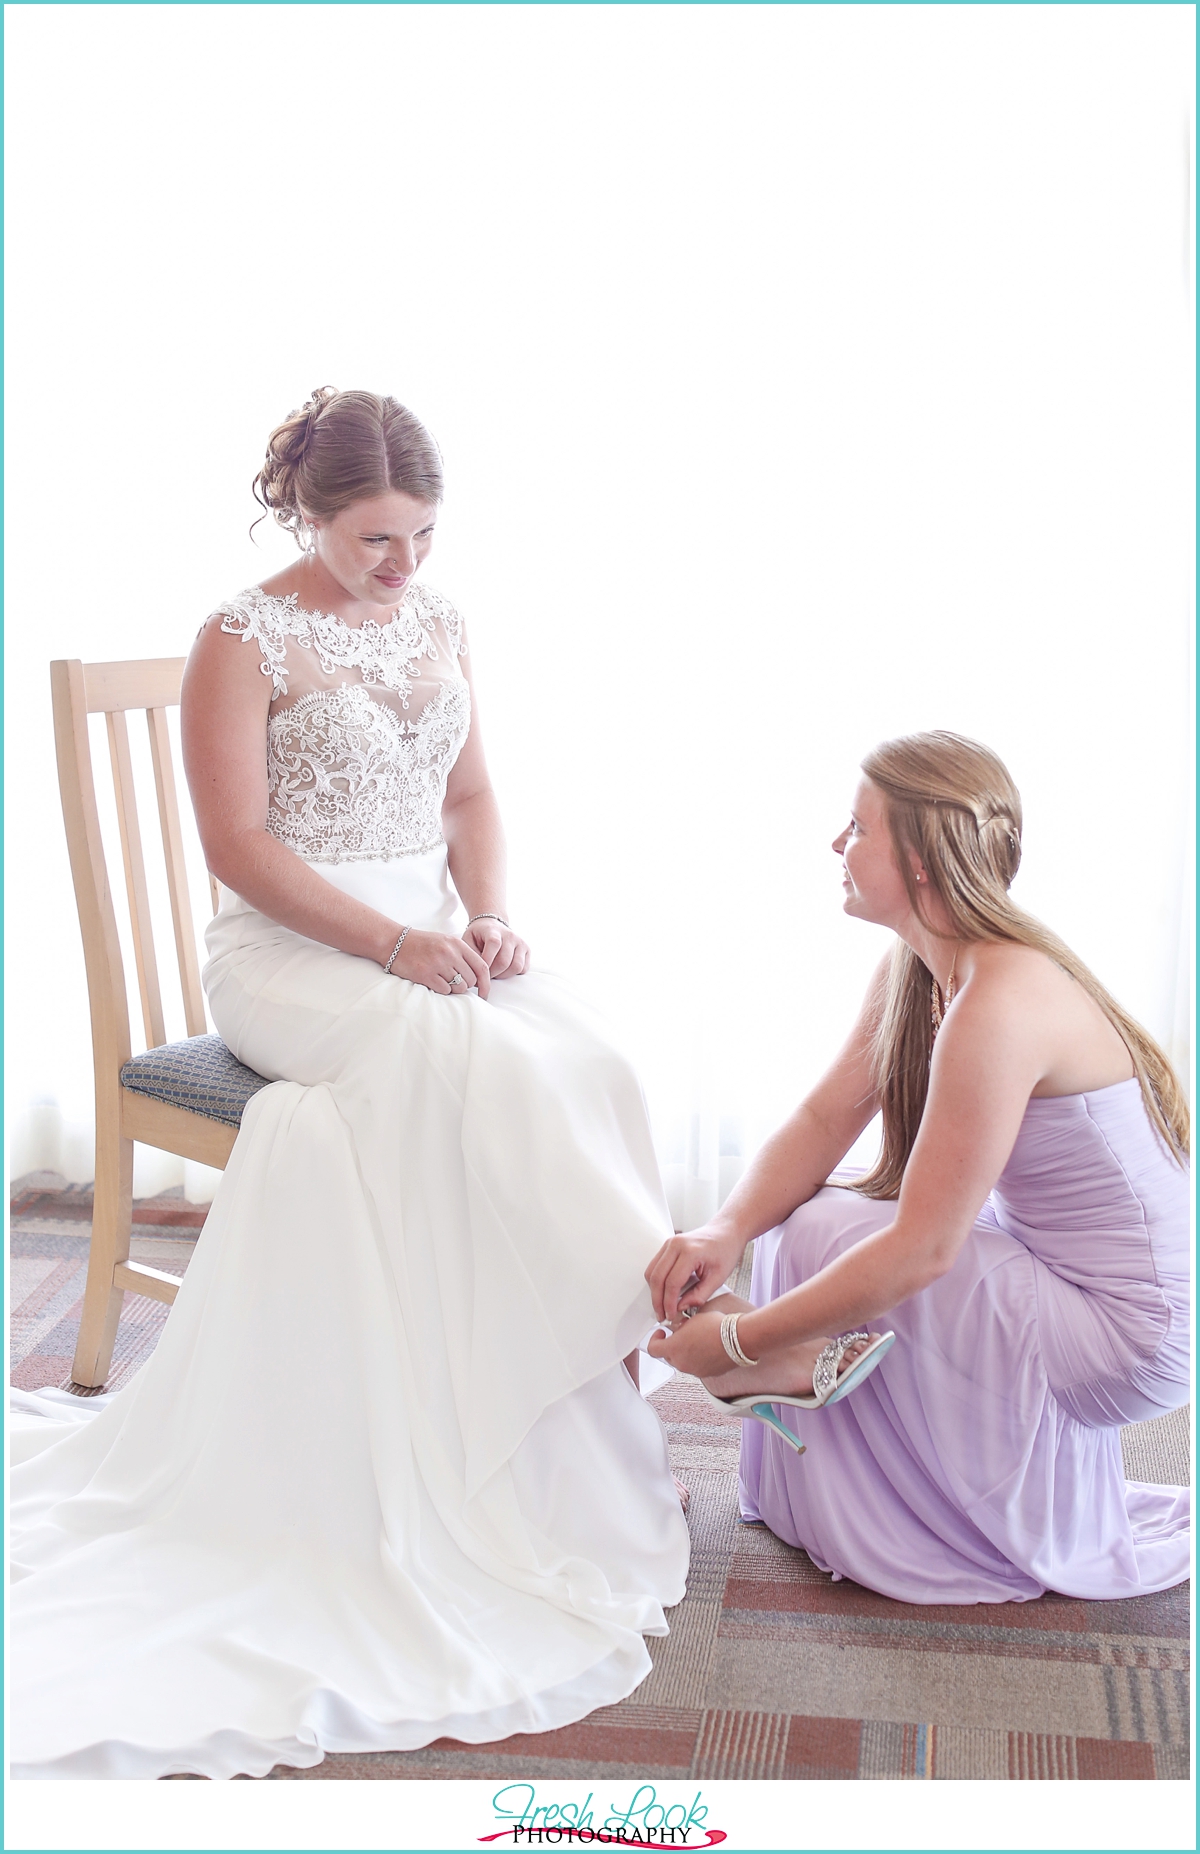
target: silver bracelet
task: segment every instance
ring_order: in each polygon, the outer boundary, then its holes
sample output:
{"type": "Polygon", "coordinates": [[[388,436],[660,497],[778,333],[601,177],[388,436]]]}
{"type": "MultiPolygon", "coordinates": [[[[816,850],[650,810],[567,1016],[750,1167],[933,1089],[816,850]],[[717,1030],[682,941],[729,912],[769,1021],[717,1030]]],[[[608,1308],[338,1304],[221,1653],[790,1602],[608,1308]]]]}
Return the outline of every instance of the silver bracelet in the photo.
{"type": "Polygon", "coordinates": [[[750,1367],[757,1365],[759,1361],[748,1356],[741,1346],[737,1336],[737,1326],[742,1314],[738,1313],[723,1316],[720,1323],[720,1338],[727,1355],[735,1365],[750,1367]]]}
{"type": "Polygon", "coordinates": [[[404,926],[390,955],[383,967],[384,972],[390,974],[394,962],[411,930],[411,926],[404,926]]]}
{"type": "Polygon", "coordinates": [[[482,912],[471,917],[467,923],[468,926],[480,919],[493,919],[498,921],[505,927],[511,930],[510,923],[497,913],[489,912],[482,912]]]}

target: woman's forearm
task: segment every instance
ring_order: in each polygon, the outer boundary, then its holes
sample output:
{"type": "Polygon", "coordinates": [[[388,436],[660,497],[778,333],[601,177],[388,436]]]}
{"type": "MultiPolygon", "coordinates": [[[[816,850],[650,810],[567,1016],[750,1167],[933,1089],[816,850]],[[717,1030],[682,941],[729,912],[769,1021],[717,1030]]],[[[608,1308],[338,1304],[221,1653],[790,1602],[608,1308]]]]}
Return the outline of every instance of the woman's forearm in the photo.
{"type": "MultiPolygon", "coordinates": [[[[268,832],[258,827],[223,833],[219,846],[206,845],[209,867],[218,880],[270,918],[304,936],[355,955],[385,963],[403,925],[336,888],[268,832]]],[[[505,844],[494,795],[488,789],[445,809],[443,820],[452,878],[469,915],[489,911],[505,916],[505,844]]]]}
{"type": "Polygon", "coordinates": [[[845,1147],[817,1115],[807,1101],[799,1107],[786,1124],[767,1140],[719,1210],[710,1220],[707,1229],[715,1235],[739,1239],[743,1244],[781,1223],[820,1189],[831,1171],[844,1156],[845,1147]]]}
{"type": "Polygon", "coordinates": [[[385,963],[402,925],[337,889],[268,832],[261,829],[248,829],[224,836],[219,847],[205,846],[212,875],[259,911],[293,931],[348,953],[385,963]]]}
{"type": "Polygon", "coordinates": [[[443,808],[442,821],[452,880],[469,916],[489,911],[507,918],[506,895],[506,846],[497,803],[490,785],[443,808]]]}

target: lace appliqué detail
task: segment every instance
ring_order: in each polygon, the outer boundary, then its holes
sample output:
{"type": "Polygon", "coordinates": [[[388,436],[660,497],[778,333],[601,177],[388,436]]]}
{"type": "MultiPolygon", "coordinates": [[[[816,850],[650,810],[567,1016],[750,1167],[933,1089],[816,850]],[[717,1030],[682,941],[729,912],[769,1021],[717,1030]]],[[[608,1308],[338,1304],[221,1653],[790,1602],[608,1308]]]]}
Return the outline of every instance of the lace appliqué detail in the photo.
{"type": "Polygon", "coordinates": [[[296,593],[279,598],[254,587],[215,609],[224,632],[257,642],[263,654],[261,672],[273,679],[273,700],[287,694],[286,656],[289,642],[314,650],[326,676],[341,670],[357,670],[366,684],[382,685],[395,692],[406,708],[421,657],[436,659],[439,653],[434,623],[439,620],[454,654],[465,654],[461,617],[453,606],[431,588],[415,583],[392,618],[382,625],[371,620],[354,629],[333,615],[312,613],[299,607],[296,593]]]}
{"type": "Polygon", "coordinates": [[[272,718],[268,727],[268,831],[310,863],[361,860],[420,853],[442,844],[441,811],[448,776],[470,726],[470,690],[464,679],[446,683],[413,721],[374,700],[360,684],[312,693],[272,718]]]}

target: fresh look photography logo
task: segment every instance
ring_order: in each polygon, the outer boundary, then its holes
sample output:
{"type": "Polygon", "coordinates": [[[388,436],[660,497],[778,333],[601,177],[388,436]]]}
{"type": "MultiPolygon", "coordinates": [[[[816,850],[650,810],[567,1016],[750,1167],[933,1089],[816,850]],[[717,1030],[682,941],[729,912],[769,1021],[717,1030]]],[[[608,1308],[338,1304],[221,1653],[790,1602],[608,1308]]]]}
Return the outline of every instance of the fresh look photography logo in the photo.
{"type": "Polygon", "coordinates": [[[727,1839],[726,1831],[707,1826],[708,1811],[698,1790],[690,1801],[665,1802],[651,1783],[639,1786],[626,1806],[614,1803],[602,1808],[591,1791],[581,1800],[539,1803],[533,1783],[512,1783],[498,1790],[492,1800],[494,1817],[505,1825],[478,1838],[481,1843],[507,1842],[515,1846],[547,1846],[596,1843],[620,1847],[663,1848],[710,1848],[727,1839]]]}

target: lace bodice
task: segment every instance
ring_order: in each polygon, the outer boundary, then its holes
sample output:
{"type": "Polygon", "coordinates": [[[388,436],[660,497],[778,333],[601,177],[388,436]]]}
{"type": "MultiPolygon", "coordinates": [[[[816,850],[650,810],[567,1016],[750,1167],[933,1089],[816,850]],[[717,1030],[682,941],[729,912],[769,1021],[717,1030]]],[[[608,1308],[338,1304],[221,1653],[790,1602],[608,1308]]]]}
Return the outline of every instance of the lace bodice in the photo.
{"type": "Polygon", "coordinates": [[[421,853],[442,843],[441,810],[449,774],[468,734],[471,695],[457,659],[465,652],[461,620],[453,606],[430,587],[413,582],[391,620],[351,628],[335,616],[301,610],[295,594],[280,598],[254,587],[218,608],[222,629],[261,651],[261,670],[274,684],[267,730],[268,830],[308,862],[345,862],[421,853]]]}

